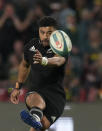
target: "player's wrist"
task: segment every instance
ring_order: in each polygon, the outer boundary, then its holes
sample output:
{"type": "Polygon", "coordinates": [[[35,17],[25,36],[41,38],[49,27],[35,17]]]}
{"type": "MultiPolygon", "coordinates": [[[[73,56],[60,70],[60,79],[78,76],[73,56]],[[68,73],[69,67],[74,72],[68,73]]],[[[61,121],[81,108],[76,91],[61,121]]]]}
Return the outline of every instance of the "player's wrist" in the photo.
{"type": "Polygon", "coordinates": [[[48,58],[46,57],[42,57],[41,65],[46,66],[48,63],[48,58]]]}
{"type": "Polygon", "coordinates": [[[16,82],[16,84],[15,89],[16,89],[20,90],[23,86],[23,83],[21,82],[16,82]]]}

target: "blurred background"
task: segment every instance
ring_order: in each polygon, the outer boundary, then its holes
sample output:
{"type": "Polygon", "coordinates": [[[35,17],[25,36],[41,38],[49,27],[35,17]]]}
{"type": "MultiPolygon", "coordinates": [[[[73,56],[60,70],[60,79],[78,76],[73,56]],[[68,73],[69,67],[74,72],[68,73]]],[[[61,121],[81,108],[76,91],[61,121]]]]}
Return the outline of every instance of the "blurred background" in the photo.
{"type": "MultiPolygon", "coordinates": [[[[0,0],[0,116],[2,116],[0,119],[0,131],[29,131],[27,126],[20,123],[23,123],[19,120],[19,116],[18,112],[24,107],[24,97],[30,85],[29,81],[30,77],[26,82],[23,89],[21,90],[20,99],[20,106],[15,106],[9,102],[10,88],[14,87],[17,79],[18,71],[18,67],[21,61],[23,53],[23,47],[30,39],[34,37],[38,37],[38,27],[37,23],[41,17],[46,16],[44,15],[49,15],[53,17],[57,20],[59,24],[59,28],[66,32],[70,37],[72,41],[73,47],[72,51],[66,66],[65,73],[65,77],[63,85],[66,93],[67,104],[64,111],[63,118],[57,122],[67,123],[71,123],[69,127],[65,127],[69,129],[64,129],[63,125],[63,131],[90,131],[91,128],[94,131],[102,131],[102,122],[101,124],[102,119],[100,115],[102,110],[101,102],[102,100],[102,0],[41,0],[0,0]],[[8,127],[2,124],[9,124],[9,127],[8,127]],[[2,115],[6,113],[5,117],[2,115]],[[15,124],[12,124],[13,121],[15,124]],[[20,124],[16,124],[17,122],[20,124]],[[14,127],[11,126],[14,125],[14,127]]],[[[57,131],[57,123],[56,128],[50,129],[56,131],[57,131]]]]}

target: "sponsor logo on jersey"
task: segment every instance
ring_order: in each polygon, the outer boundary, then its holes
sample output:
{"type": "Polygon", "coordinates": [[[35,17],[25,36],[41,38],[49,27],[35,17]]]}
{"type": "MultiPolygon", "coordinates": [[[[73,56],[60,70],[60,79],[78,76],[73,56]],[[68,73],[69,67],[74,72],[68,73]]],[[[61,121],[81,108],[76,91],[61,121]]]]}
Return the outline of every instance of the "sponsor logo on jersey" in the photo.
{"type": "Polygon", "coordinates": [[[29,50],[35,52],[35,47],[33,45],[32,48],[31,46],[29,50]]]}

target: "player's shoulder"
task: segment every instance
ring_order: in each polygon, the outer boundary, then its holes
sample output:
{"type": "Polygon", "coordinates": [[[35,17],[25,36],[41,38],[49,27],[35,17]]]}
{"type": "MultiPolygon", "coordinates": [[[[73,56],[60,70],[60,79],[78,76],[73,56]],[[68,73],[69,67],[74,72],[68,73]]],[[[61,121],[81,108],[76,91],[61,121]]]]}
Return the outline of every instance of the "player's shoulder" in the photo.
{"type": "Polygon", "coordinates": [[[37,38],[33,38],[26,44],[25,44],[24,48],[28,49],[33,46],[36,46],[39,42],[40,40],[37,38]]]}

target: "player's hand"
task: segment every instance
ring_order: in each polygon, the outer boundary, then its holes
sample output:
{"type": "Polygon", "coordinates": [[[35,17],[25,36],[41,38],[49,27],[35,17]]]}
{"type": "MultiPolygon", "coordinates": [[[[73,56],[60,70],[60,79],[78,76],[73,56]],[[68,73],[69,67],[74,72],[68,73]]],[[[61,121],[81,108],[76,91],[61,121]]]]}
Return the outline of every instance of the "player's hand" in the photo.
{"type": "Polygon", "coordinates": [[[42,54],[37,50],[36,49],[35,54],[33,57],[34,62],[32,63],[37,64],[41,64],[42,60],[42,54]]]}
{"type": "Polygon", "coordinates": [[[20,90],[19,90],[15,88],[15,90],[14,88],[10,96],[10,99],[12,103],[17,104],[19,103],[19,100],[20,90]]]}

